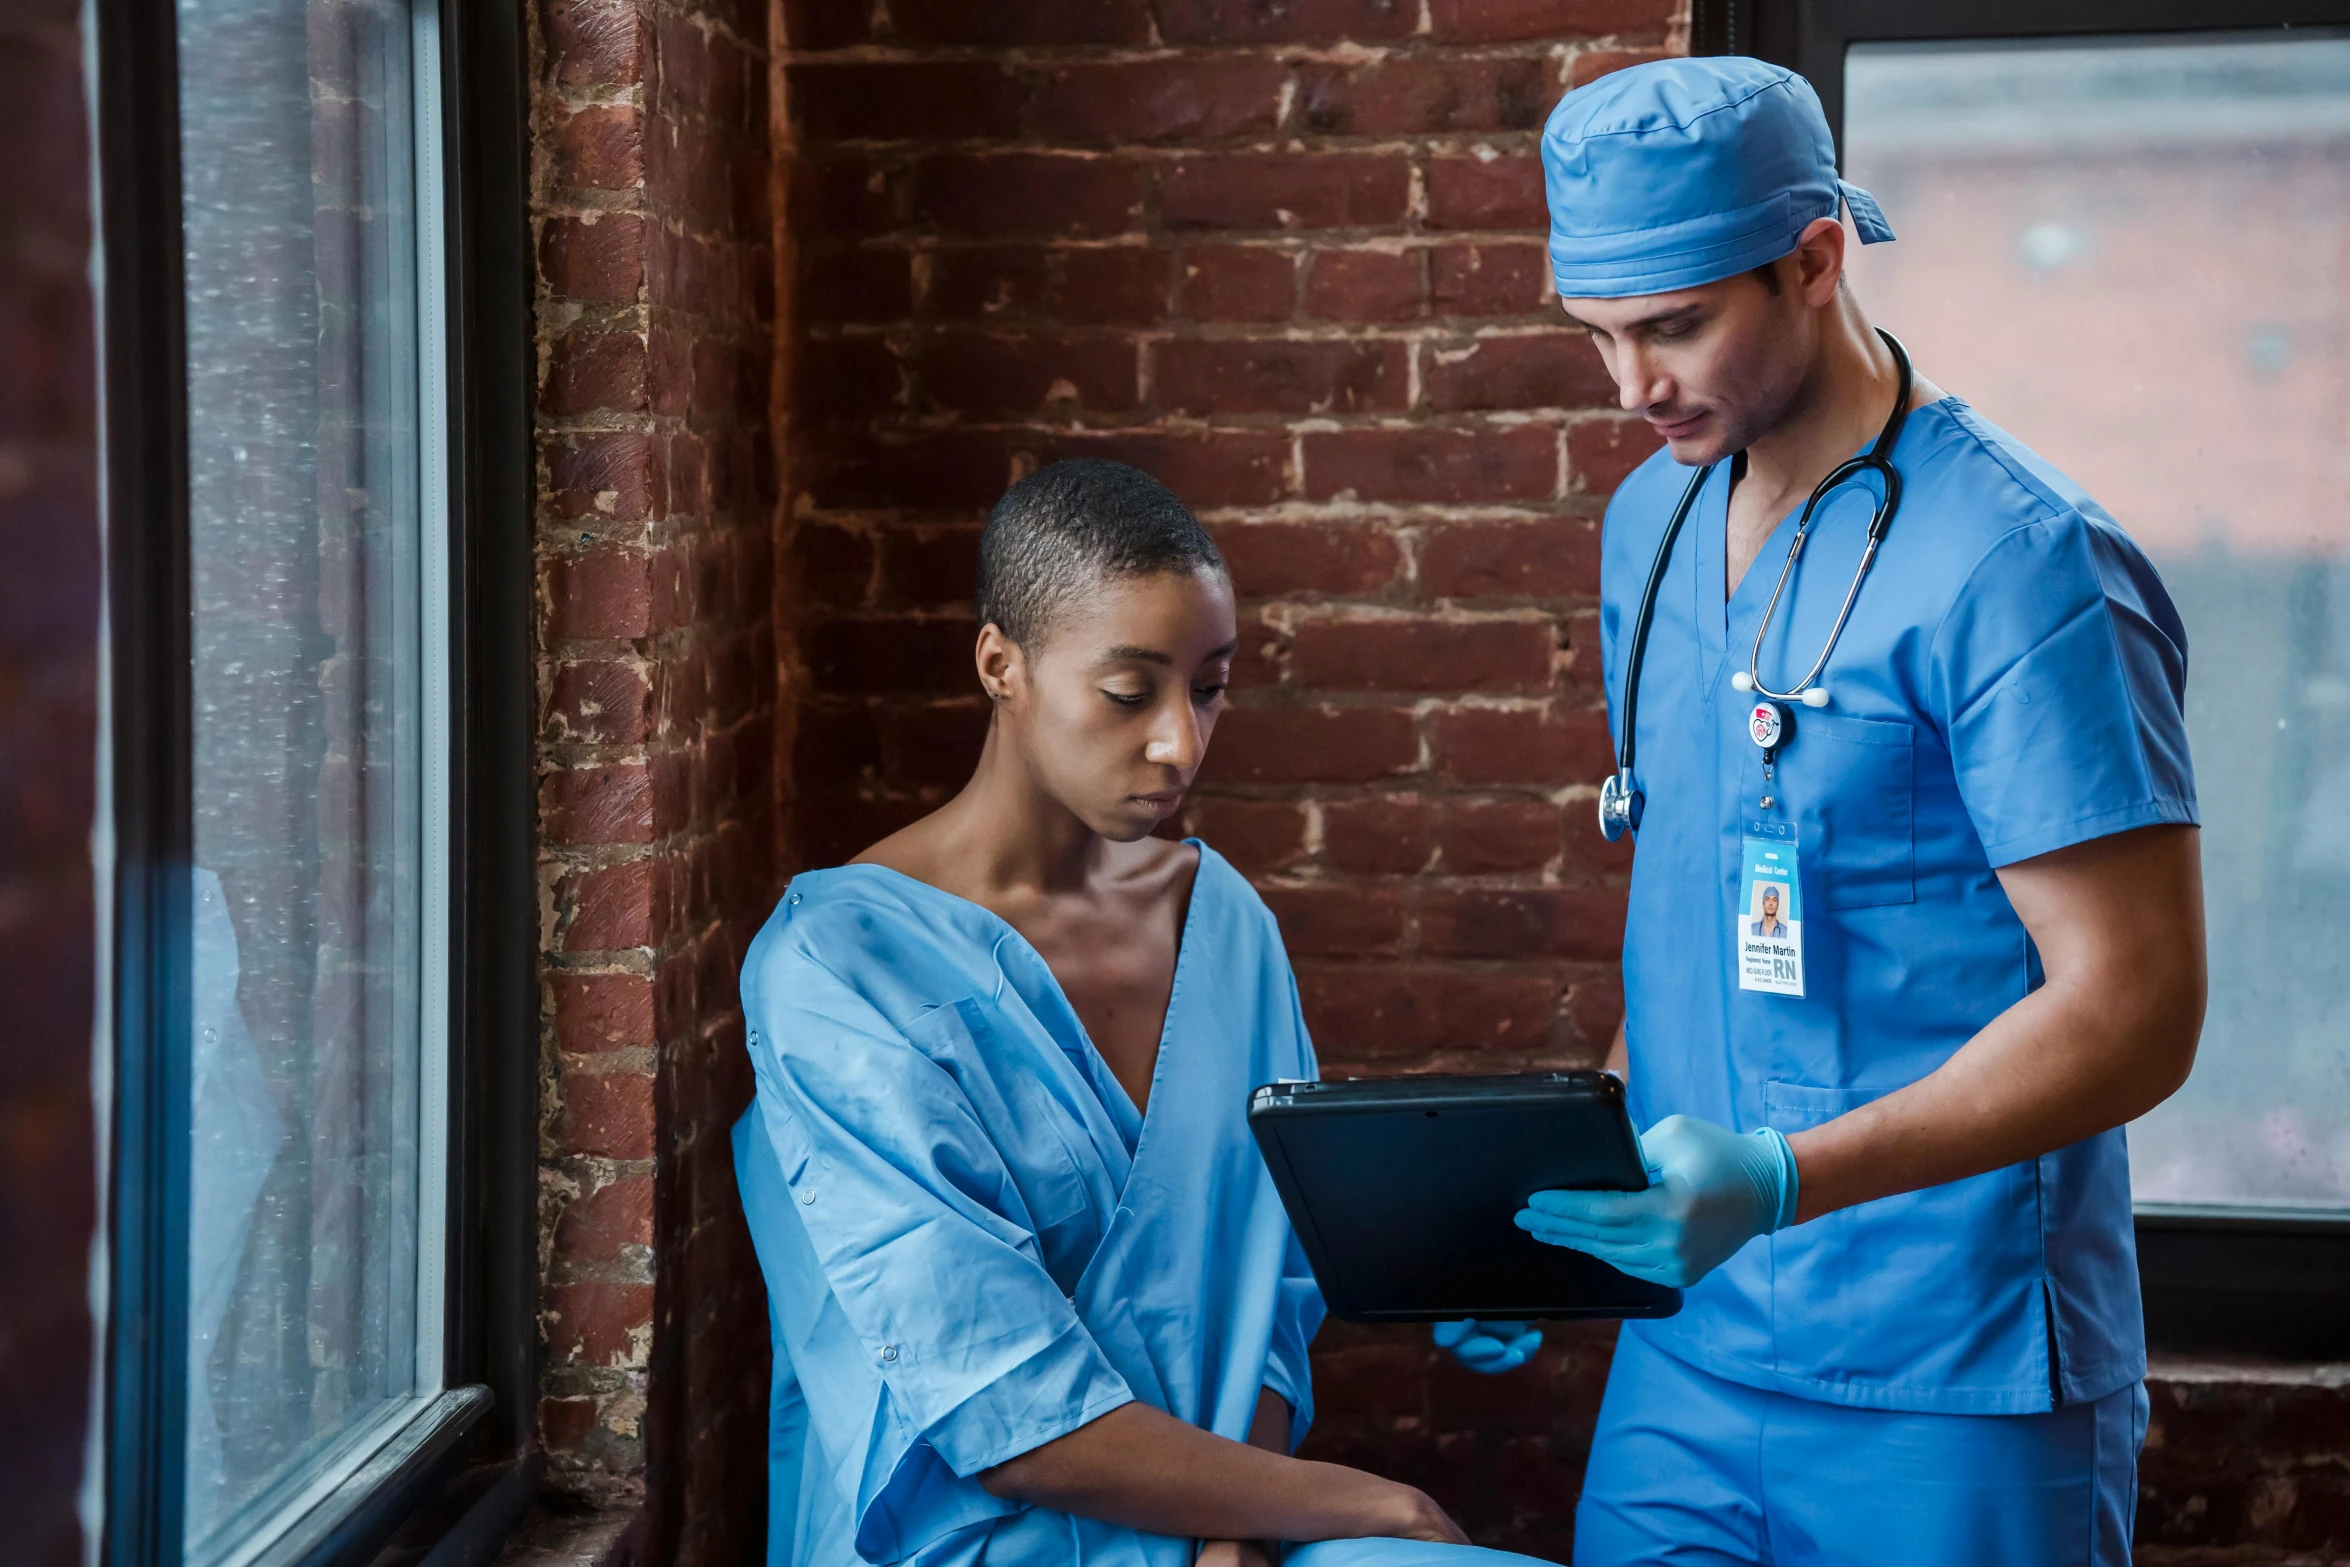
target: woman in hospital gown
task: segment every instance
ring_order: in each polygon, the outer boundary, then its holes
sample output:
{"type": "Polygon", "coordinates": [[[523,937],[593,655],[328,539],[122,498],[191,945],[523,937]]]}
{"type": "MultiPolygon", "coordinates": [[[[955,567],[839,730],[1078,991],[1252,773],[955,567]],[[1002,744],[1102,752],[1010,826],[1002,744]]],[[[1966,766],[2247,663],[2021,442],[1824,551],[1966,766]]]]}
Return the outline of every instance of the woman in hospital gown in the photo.
{"type": "MultiPolygon", "coordinates": [[[[884,863],[858,863],[799,875],[750,950],[741,981],[757,1098],[734,1132],[739,1187],[768,1290],[775,1355],[771,1402],[769,1567],[1190,1567],[1202,1543],[1020,1499],[1002,1468],[1136,1403],[1233,1443],[1248,1443],[1266,1392],[1287,1405],[1291,1446],[1312,1418],[1308,1347],[1324,1308],[1247,1128],[1244,1107],[1253,1085],[1315,1076],[1315,1061],[1275,921],[1247,882],[1211,849],[1146,842],[1147,814],[1119,838],[1163,866],[1197,855],[1187,902],[1169,915],[1175,959],[1155,1056],[1100,1049],[1040,948],[991,908],[884,863]]],[[[1155,1415],[1110,1424],[1146,1435],[1134,1472],[1247,1475],[1247,1485],[1194,1487],[1187,1511],[1125,1514],[1182,1518],[1229,1555],[1270,1485],[1277,1514],[1326,1542],[1290,1552],[1300,1567],[1495,1567],[1513,1557],[1424,1539],[1358,1538],[1406,1531],[1460,1538],[1417,1491],[1355,1470],[1209,1443],[1155,1415]]],[[[1085,771],[1123,768],[1119,687],[1094,672],[1072,687],[1067,710],[1089,715],[1051,766],[1004,756],[1052,742],[1051,700],[1001,706],[979,774],[949,811],[1028,810],[1039,773],[1081,796],[1085,771]]],[[[1221,668],[1232,648],[1229,583],[1202,532],[1191,569],[1211,615],[1196,641],[1221,668]]],[[[1188,683],[1189,653],[1160,658],[1149,625],[1098,624],[1104,658],[1167,662],[1188,683]]],[[[947,881],[993,845],[985,816],[940,864],[947,881]]],[[[1209,695],[1197,746],[1170,765],[1176,796],[1188,784],[1215,707],[1209,695]]],[[[1082,499],[1101,474],[1037,475],[1082,499]]],[[[1095,820],[1117,809],[1075,798],[1070,810],[1095,820]]],[[[1075,965],[1083,944],[1051,947],[1075,965]]]]}

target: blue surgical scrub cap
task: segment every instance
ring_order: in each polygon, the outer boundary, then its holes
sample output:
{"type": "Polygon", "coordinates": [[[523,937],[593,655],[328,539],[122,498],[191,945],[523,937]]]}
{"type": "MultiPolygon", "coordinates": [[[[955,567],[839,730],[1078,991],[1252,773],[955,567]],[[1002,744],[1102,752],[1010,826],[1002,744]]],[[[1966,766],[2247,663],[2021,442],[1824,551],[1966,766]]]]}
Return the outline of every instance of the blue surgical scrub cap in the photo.
{"type": "Polygon", "coordinates": [[[1810,221],[1836,214],[1840,197],[1863,244],[1894,238],[1873,196],[1837,177],[1833,144],[1820,102],[1807,81],[1787,70],[1741,56],[1655,61],[1614,72],[1563,97],[1548,119],[1540,145],[1550,217],[1550,250],[1558,293],[1565,298],[1613,298],[1685,289],[1734,275],[1786,255],[1810,221]]]}

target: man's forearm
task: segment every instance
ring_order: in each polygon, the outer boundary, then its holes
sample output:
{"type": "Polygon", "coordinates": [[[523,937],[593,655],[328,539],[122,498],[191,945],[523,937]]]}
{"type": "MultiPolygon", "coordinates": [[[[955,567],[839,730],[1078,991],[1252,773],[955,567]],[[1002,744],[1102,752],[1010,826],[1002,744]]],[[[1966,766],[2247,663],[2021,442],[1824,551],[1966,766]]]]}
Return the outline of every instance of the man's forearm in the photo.
{"type": "Polygon", "coordinates": [[[2002,870],[2002,881],[2041,951],[2047,982],[2002,1013],[1931,1075],[1837,1119],[1788,1137],[1798,1170],[1798,1223],[1864,1201],[1961,1179],[2040,1155],[2136,1118],[2177,1089],[2192,1062],[2203,1011],[2204,975],[2198,848],[2193,829],[2149,828],[2002,870]]]}
{"type": "Polygon", "coordinates": [[[1458,1539],[1458,1532],[1424,1494],[1344,1466],[1306,1461],[1213,1435],[1140,1402],[1127,1404],[1069,1434],[982,1474],[981,1482],[992,1494],[1162,1535],[1211,1539],[1309,1541],[1382,1535],[1458,1539]]]}

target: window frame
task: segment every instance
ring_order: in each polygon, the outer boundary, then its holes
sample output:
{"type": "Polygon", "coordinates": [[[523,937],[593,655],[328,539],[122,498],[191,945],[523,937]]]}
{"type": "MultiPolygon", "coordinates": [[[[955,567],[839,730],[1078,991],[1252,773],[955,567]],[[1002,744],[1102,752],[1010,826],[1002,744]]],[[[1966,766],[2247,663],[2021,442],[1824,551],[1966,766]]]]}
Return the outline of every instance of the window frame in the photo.
{"type": "MultiPolygon", "coordinates": [[[[2180,1354],[2247,1354],[2297,1360],[2341,1360],[2350,1353],[2350,1204],[2338,1213],[2279,1210],[2248,1206],[2147,1203],[2133,1210],[2149,1346],[2180,1354]]],[[[1692,51],[1701,54],[1748,53],[1803,74],[1818,94],[1842,155],[1845,52],[1855,43],[2132,35],[2350,26],[2349,0],[1893,0],[1693,0],[1692,51]]]]}
{"type": "MultiPolygon", "coordinates": [[[[535,1165],[537,999],[531,621],[533,508],[525,48],[518,9],[439,0],[436,60],[441,166],[419,170],[420,207],[440,206],[442,331],[421,362],[438,361],[442,417],[426,430],[425,452],[442,460],[446,501],[446,940],[447,1115],[439,1250],[442,1392],[257,1560],[326,1567],[371,1561],[386,1544],[451,1563],[485,1560],[527,1509],[537,1486],[535,1165]]],[[[144,1567],[183,1559],[184,1465],[192,821],[186,371],[176,15],[172,0],[97,0],[89,40],[98,179],[108,628],[105,729],[111,748],[99,842],[104,893],[99,1075],[106,1119],[101,1478],[94,1485],[102,1562],[144,1567]]]]}

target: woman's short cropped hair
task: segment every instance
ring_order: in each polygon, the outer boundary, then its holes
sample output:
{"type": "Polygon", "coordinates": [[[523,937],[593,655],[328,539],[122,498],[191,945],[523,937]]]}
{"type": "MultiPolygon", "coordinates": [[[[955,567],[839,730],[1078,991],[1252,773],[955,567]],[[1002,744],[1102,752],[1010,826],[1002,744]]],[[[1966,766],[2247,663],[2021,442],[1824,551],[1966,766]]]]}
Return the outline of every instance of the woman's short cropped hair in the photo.
{"type": "Polygon", "coordinates": [[[981,624],[994,623],[1012,642],[1030,647],[1071,600],[1107,580],[1202,571],[1229,575],[1219,550],[1191,511],[1157,479],[1130,465],[1106,459],[1082,458],[1050,463],[1015,483],[993,508],[981,538],[976,605],[981,624]]]}

